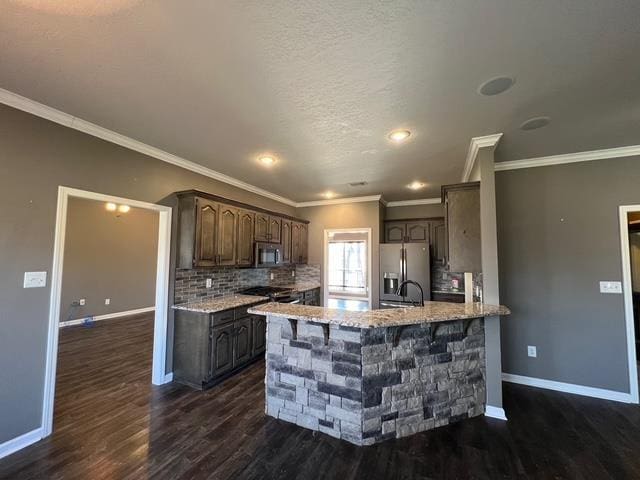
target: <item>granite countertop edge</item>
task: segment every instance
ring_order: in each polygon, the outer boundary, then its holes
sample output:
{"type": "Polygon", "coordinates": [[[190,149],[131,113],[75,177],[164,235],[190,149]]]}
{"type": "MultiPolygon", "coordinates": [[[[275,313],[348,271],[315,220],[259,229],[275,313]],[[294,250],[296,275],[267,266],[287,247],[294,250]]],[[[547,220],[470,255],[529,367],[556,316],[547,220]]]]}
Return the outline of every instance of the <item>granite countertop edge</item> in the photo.
{"type": "Polygon", "coordinates": [[[203,313],[215,313],[224,311],[245,306],[269,302],[269,297],[232,294],[219,297],[173,305],[171,309],[203,313]]]}
{"type": "Polygon", "coordinates": [[[302,321],[331,324],[348,327],[365,328],[379,328],[427,323],[434,323],[494,316],[503,316],[511,313],[507,307],[477,303],[469,304],[464,304],[444,302],[425,302],[425,307],[413,307],[365,311],[359,312],[323,307],[275,303],[252,307],[247,311],[252,314],[273,316],[302,321]]]}

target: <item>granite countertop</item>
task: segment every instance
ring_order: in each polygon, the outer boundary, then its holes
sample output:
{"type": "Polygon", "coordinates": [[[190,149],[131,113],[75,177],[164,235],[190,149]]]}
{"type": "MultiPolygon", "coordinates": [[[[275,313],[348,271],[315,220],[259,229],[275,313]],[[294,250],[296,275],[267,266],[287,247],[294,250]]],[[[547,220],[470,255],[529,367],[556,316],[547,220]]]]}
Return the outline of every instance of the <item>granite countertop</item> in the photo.
{"type": "Polygon", "coordinates": [[[296,283],[277,285],[278,287],[289,288],[297,292],[303,292],[321,287],[320,283],[314,282],[294,282],[296,283]]]}
{"type": "Polygon", "coordinates": [[[425,302],[424,307],[413,307],[364,311],[349,311],[341,309],[293,304],[273,303],[258,305],[249,309],[249,313],[261,315],[270,315],[299,320],[361,328],[373,328],[438,322],[501,315],[507,315],[511,313],[507,307],[476,303],[425,302]]]}
{"type": "Polygon", "coordinates": [[[233,294],[216,298],[212,298],[175,305],[171,308],[178,310],[184,310],[202,313],[214,313],[263,302],[269,302],[269,297],[233,294]]]}

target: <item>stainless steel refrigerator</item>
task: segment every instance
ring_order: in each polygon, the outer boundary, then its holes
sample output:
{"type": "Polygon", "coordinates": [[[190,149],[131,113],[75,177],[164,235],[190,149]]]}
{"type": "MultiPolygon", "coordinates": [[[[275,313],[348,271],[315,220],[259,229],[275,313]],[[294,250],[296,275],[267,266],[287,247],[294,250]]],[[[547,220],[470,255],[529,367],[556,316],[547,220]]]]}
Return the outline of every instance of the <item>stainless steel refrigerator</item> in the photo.
{"type": "Polygon", "coordinates": [[[400,306],[404,303],[419,303],[421,298],[419,289],[413,285],[406,285],[397,296],[396,292],[399,285],[406,280],[412,280],[420,284],[424,292],[425,301],[431,298],[430,289],[430,255],[428,243],[390,243],[388,244],[380,244],[380,308],[389,308],[400,306]]]}

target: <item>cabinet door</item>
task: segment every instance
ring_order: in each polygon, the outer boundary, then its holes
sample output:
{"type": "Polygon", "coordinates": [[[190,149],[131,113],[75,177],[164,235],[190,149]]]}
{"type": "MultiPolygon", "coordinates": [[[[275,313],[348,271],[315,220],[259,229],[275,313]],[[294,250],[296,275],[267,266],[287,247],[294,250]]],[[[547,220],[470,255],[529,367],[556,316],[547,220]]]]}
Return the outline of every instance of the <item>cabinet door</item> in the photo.
{"type": "Polygon", "coordinates": [[[266,317],[262,316],[255,315],[251,317],[252,323],[252,356],[257,356],[264,352],[266,347],[266,317]]]}
{"type": "Polygon", "coordinates": [[[196,201],[196,237],[194,257],[194,266],[213,266],[217,264],[218,253],[219,204],[199,197],[196,201]]]}
{"type": "Polygon", "coordinates": [[[300,259],[299,263],[304,264],[308,263],[308,224],[301,224],[300,231],[299,247],[300,253],[300,259]]]}
{"type": "Polygon", "coordinates": [[[281,232],[282,218],[270,216],[269,219],[269,242],[277,243],[281,243],[281,232]]]}
{"type": "Polygon", "coordinates": [[[254,259],[254,230],[255,214],[252,212],[244,210],[240,210],[239,217],[239,222],[237,247],[237,264],[243,266],[249,266],[253,265],[254,259]]]}
{"type": "Polygon", "coordinates": [[[269,234],[270,220],[268,215],[260,213],[256,213],[255,220],[255,241],[264,242],[269,241],[269,234]]]}
{"type": "Polygon", "coordinates": [[[219,248],[218,265],[232,266],[237,264],[237,252],[238,222],[239,212],[237,208],[221,205],[219,213],[220,220],[218,244],[219,248]]]}
{"type": "Polygon", "coordinates": [[[234,325],[230,323],[223,326],[219,326],[211,328],[211,376],[215,377],[225,373],[233,368],[233,336],[234,325]]]}
{"type": "Polygon", "coordinates": [[[446,257],[446,231],[445,224],[444,220],[440,221],[433,222],[432,229],[432,255],[435,260],[440,261],[444,261],[446,257]]]}
{"type": "Polygon", "coordinates": [[[283,255],[283,263],[286,264],[291,263],[291,250],[292,230],[290,221],[283,220],[282,225],[281,232],[281,240],[283,255]]]}
{"type": "Polygon", "coordinates": [[[301,224],[296,222],[292,222],[292,228],[291,251],[291,263],[300,263],[301,257],[301,224]]]}
{"type": "Polygon", "coordinates": [[[477,188],[465,188],[458,190],[447,191],[447,219],[448,259],[450,272],[482,272],[481,264],[480,211],[479,187],[477,188]]]}
{"type": "Polygon", "coordinates": [[[395,222],[393,223],[385,223],[385,243],[402,243],[405,238],[405,222],[395,222]]]}
{"type": "Polygon", "coordinates": [[[251,323],[252,325],[251,317],[246,317],[239,320],[234,323],[234,336],[233,359],[233,368],[240,366],[248,361],[251,357],[252,352],[251,331],[251,323]]]}
{"type": "Polygon", "coordinates": [[[407,222],[405,227],[406,235],[406,242],[424,242],[429,243],[430,239],[429,223],[426,221],[420,221],[418,222],[407,222]]]}

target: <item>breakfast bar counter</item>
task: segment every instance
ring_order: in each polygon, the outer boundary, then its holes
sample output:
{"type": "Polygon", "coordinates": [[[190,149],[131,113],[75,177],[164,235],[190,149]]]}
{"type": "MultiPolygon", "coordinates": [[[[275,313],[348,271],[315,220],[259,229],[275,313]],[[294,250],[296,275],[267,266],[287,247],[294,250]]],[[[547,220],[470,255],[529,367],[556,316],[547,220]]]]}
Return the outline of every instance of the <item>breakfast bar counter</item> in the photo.
{"type": "Polygon", "coordinates": [[[425,302],[424,306],[362,312],[355,312],[321,307],[271,303],[250,307],[249,313],[267,316],[266,379],[266,414],[359,445],[369,445],[392,438],[398,438],[483,414],[486,401],[484,317],[508,315],[510,311],[506,307],[481,304],[459,304],[439,302],[425,302]]]}

